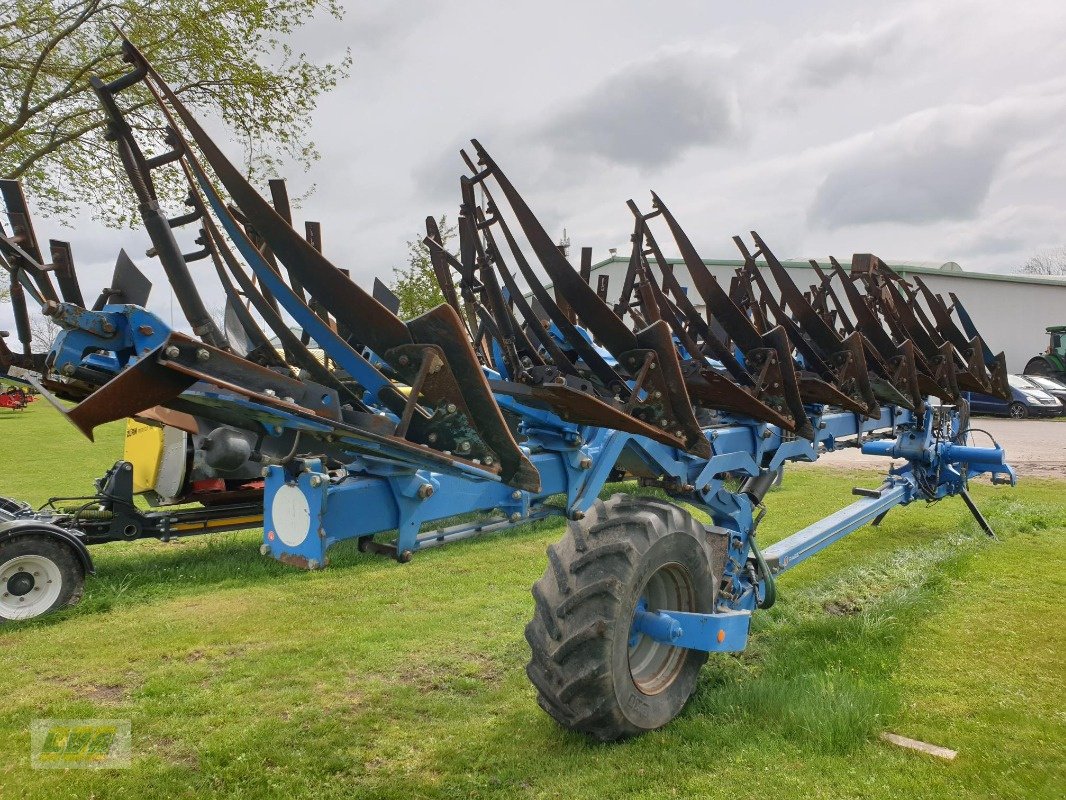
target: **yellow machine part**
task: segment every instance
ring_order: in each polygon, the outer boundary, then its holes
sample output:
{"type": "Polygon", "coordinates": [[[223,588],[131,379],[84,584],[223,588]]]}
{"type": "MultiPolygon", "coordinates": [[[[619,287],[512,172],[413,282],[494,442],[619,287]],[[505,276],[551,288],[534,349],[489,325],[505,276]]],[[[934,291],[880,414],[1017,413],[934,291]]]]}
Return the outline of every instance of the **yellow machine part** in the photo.
{"type": "Polygon", "coordinates": [[[163,456],[164,442],[164,431],[162,427],[144,424],[127,418],[123,459],[133,465],[133,490],[136,495],[156,489],[163,456]]]}

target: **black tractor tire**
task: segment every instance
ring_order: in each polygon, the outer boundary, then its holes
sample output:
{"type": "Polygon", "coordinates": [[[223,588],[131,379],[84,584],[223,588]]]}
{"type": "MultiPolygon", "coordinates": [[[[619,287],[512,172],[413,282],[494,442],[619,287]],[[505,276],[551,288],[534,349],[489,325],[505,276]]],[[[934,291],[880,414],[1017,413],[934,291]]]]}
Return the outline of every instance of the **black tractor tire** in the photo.
{"type": "Polygon", "coordinates": [[[686,511],[668,502],[617,494],[606,501],[597,501],[580,522],[571,522],[563,540],[548,547],[548,567],[533,588],[535,615],[524,633],[533,653],[526,672],[537,691],[538,704],[562,726],[602,741],[616,741],[662,727],[680,712],[691,695],[708,653],[669,646],[641,636],[635,646],[630,645],[631,628],[638,600],[646,595],[650,610],[713,612],[725,552],[723,536],[709,531],[686,511]]]}
{"type": "Polygon", "coordinates": [[[38,617],[64,607],[74,605],[79,602],[84,592],[85,568],[72,548],[49,536],[25,534],[0,542],[0,624],[38,617]]]}
{"type": "Polygon", "coordinates": [[[1042,356],[1035,356],[1028,361],[1023,371],[1023,375],[1034,375],[1052,377],[1056,377],[1060,374],[1049,361],[1049,360],[1042,356]]]}
{"type": "Polygon", "coordinates": [[[1026,419],[1029,415],[1029,411],[1023,403],[1016,401],[1010,403],[1008,410],[1009,416],[1014,419],[1026,419]]]}

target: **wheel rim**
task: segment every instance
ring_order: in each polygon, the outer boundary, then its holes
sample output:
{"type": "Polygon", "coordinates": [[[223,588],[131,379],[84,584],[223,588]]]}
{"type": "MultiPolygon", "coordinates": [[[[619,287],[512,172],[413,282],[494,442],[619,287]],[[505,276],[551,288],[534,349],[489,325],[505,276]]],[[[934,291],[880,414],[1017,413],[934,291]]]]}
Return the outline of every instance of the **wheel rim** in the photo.
{"type": "MultiPolygon", "coordinates": [[[[638,634],[636,640],[629,645],[629,661],[632,679],[635,685],[643,694],[652,695],[660,693],[668,688],[680,673],[688,650],[657,641],[644,634],[638,634]]],[[[690,576],[681,564],[671,563],[659,567],[647,580],[640,594],[638,605],[643,604],[651,611],[695,611],[695,593],[690,576]]]]}
{"type": "Polygon", "coordinates": [[[62,589],[62,577],[59,567],[49,558],[39,555],[25,555],[12,558],[0,565],[0,616],[9,619],[27,619],[44,613],[54,604],[62,589]]]}
{"type": "Polygon", "coordinates": [[[1025,415],[1025,411],[1024,407],[1016,403],[1011,405],[1010,409],[1010,413],[1012,417],[1016,418],[1020,418],[1025,415]]]}

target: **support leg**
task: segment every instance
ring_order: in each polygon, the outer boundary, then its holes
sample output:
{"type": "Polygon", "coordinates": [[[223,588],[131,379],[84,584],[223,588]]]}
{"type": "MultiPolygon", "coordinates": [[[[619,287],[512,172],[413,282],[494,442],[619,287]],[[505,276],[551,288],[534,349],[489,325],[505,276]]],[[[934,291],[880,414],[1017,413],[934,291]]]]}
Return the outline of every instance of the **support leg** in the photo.
{"type": "Polygon", "coordinates": [[[998,540],[990,525],[975,504],[969,494],[967,490],[963,489],[959,494],[970,511],[982,529],[990,538],[998,540]]]}

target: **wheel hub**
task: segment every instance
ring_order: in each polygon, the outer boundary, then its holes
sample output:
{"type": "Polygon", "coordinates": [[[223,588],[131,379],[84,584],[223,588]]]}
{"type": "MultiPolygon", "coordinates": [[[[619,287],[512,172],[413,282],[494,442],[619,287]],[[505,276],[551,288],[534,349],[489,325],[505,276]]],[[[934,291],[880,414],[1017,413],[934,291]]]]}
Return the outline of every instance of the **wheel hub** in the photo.
{"type": "Polygon", "coordinates": [[[14,557],[0,564],[0,617],[7,619],[27,619],[45,613],[62,593],[63,579],[59,566],[50,558],[41,554],[27,554],[14,557]]]}
{"type": "Polygon", "coordinates": [[[26,595],[33,590],[36,582],[32,574],[25,571],[18,571],[7,580],[7,585],[6,590],[12,595],[19,597],[26,595]]]}
{"type": "Polygon", "coordinates": [[[664,564],[648,577],[634,611],[634,618],[631,625],[629,643],[629,660],[632,679],[638,690],[647,695],[658,694],[670,686],[681,670],[687,651],[667,643],[677,637],[669,635],[675,626],[680,634],[680,627],[668,616],[669,610],[695,611],[695,592],[689,574],[679,563],[664,564]],[[648,635],[653,630],[658,636],[648,635]]]}

